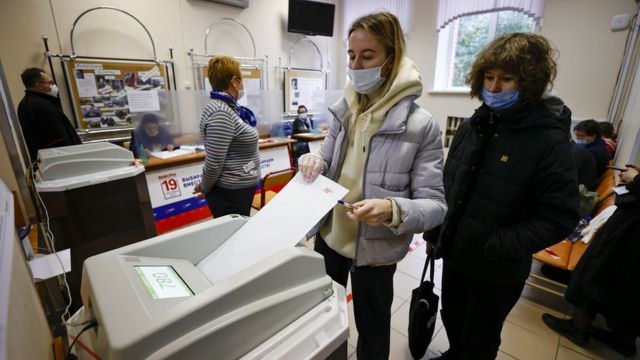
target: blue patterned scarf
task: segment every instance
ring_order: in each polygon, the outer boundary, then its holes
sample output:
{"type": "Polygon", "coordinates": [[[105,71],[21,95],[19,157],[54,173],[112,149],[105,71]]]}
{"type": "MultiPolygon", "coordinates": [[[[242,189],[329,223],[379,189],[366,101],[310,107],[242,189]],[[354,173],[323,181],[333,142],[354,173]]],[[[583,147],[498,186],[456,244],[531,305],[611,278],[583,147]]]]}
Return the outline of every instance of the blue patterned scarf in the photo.
{"type": "Polygon", "coordinates": [[[248,108],[240,105],[230,96],[226,93],[222,91],[216,90],[210,91],[210,99],[216,99],[221,100],[228,104],[238,115],[244,122],[252,127],[256,127],[257,121],[255,116],[253,112],[248,108]]]}

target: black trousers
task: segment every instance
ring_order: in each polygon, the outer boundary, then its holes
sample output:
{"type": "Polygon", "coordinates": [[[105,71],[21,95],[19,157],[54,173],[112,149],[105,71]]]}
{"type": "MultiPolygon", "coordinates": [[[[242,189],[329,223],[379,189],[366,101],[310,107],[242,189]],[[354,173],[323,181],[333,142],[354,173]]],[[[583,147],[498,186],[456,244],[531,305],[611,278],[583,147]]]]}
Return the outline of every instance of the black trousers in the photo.
{"type": "Polygon", "coordinates": [[[223,215],[234,214],[249,216],[251,208],[252,201],[256,190],[255,186],[249,188],[239,189],[225,189],[214,185],[210,192],[206,194],[208,206],[214,218],[222,217],[223,215]]]}
{"type": "MultiPolygon", "coordinates": [[[[379,266],[357,266],[351,274],[351,283],[355,322],[359,334],[357,346],[357,358],[361,360],[378,359],[388,359],[390,348],[390,333],[391,307],[393,299],[393,277],[396,270],[396,264],[379,266]]],[[[352,259],[344,257],[328,247],[322,238],[317,234],[315,242],[315,250],[324,256],[327,274],[336,282],[346,287],[348,278],[352,264],[352,259]]]]}
{"type": "Polygon", "coordinates": [[[504,320],[518,300],[524,287],[524,283],[512,285],[497,285],[475,279],[457,272],[449,267],[445,262],[442,277],[442,306],[441,315],[450,345],[449,352],[453,359],[495,359],[501,342],[500,336],[504,320]]]}

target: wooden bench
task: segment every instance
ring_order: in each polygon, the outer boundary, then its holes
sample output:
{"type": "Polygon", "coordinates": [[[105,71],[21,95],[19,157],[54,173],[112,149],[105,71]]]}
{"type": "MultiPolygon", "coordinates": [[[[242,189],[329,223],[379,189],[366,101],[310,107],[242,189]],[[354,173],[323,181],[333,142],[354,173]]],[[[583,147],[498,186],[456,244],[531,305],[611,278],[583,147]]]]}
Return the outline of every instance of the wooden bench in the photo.
{"type": "MultiPolygon", "coordinates": [[[[533,259],[542,263],[548,265],[564,270],[573,271],[576,267],[580,259],[590,244],[586,244],[579,239],[575,242],[565,239],[564,240],[533,255],[533,259]]],[[[612,169],[607,169],[601,178],[596,191],[600,200],[594,212],[594,216],[615,203],[615,194],[612,189],[616,186],[615,175],[612,169]]],[[[529,277],[540,281],[544,284],[528,281],[527,280],[526,284],[535,288],[563,297],[564,293],[553,289],[545,284],[550,284],[557,288],[566,289],[566,285],[543,276],[532,272],[529,277]]]]}

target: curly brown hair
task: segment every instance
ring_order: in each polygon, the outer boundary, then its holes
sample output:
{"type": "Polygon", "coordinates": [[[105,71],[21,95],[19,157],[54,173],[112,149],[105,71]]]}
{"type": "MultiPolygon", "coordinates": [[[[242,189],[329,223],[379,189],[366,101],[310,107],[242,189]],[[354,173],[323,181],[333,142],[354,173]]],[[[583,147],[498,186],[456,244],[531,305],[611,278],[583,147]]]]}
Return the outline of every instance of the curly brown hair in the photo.
{"type": "Polygon", "coordinates": [[[485,72],[492,69],[499,69],[518,77],[520,98],[523,103],[538,103],[546,89],[550,89],[556,76],[557,70],[556,58],[557,52],[543,36],[529,33],[509,33],[496,38],[485,47],[478,55],[467,77],[466,82],[471,88],[470,95],[482,100],[482,90],[485,72]]]}

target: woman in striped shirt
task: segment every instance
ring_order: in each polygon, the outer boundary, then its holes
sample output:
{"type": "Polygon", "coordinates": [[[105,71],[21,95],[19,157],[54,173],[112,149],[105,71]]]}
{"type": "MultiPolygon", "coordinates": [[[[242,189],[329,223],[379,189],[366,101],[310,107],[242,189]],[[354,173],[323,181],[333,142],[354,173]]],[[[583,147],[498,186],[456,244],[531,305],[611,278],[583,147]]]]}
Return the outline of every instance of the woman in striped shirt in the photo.
{"type": "Polygon", "coordinates": [[[208,76],[212,89],[210,99],[202,113],[200,121],[200,133],[204,143],[206,155],[201,183],[196,186],[194,194],[201,193],[205,196],[214,218],[230,214],[237,214],[249,216],[253,195],[261,177],[259,164],[258,135],[255,116],[248,108],[238,105],[237,102],[244,94],[239,62],[232,58],[223,56],[212,58],[208,64],[208,76]]]}

